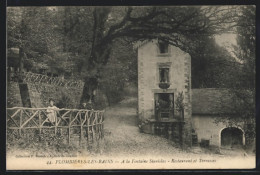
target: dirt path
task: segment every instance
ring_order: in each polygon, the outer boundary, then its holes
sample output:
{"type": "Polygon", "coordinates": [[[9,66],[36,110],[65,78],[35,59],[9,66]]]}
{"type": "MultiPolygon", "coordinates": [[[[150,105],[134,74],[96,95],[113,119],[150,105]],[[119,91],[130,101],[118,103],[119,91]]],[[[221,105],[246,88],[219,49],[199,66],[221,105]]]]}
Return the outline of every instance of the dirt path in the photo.
{"type": "Polygon", "coordinates": [[[173,147],[172,143],[168,142],[166,139],[160,137],[142,133],[140,133],[138,126],[136,114],[136,109],[135,105],[130,105],[136,103],[136,99],[130,99],[114,107],[110,108],[106,110],[106,117],[104,126],[106,135],[105,134],[106,144],[106,148],[105,150],[106,154],[117,155],[125,155],[129,156],[130,155],[134,156],[137,155],[156,155],[158,154],[162,155],[162,153],[169,154],[169,151],[174,152],[179,152],[179,149],[173,147]]]}
{"type": "Polygon", "coordinates": [[[123,101],[115,106],[106,109],[104,129],[105,129],[105,141],[104,148],[101,155],[116,157],[114,156],[155,156],[166,157],[171,156],[184,158],[185,157],[197,156],[210,157],[216,157],[220,158],[227,157],[242,156],[243,152],[239,153],[236,151],[228,151],[224,150],[223,154],[218,154],[214,152],[207,150],[203,150],[199,148],[193,148],[189,150],[183,150],[177,145],[171,141],[161,137],[140,132],[138,126],[138,121],[136,113],[137,99],[133,98],[128,98],[127,100],[123,101]]]}
{"type": "MultiPolygon", "coordinates": [[[[36,147],[32,149],[15,149],[8,154],[9,158],[18,155],[31,155],[32,152],[45,155],[56,155],[63,154],[67,160],[70,155],[76,155],[80,158],[87,158],[91,160],[118,160],[120,161],[125,159],[134,160],[140,160],[145,159],[155,161],[163,160],[169,162],[177,160],[183,160],[210,161],[215,163],[206,163],[201,164],[199,163],[194,164],[184,163],[157,164],[157,167],[161,167],[161,165],[169,165],[169,169],[194,168],[233,168],[252,167],[255,162],[255,157],[252,155],[244,155],[244,151],[240,152],[235,150],[221,150],[221,154],[215,152],[211,150],[202,149],[199,147],[194,147],[188,150],[183,150],[171,141],[161,137],[140,132],[138,127],[136,111],[136,106],[137,102],[134,98],[127,99],[121,103],[107,109],[105,113],[104,133],[105,133],[104,139],[101,140],[92,144],[87,145],[87,147],[71,149],[72,148],[67,148],[57,153],[55,148],[54,150],[36,147]]],[[[148,166],[152,167],[155,165],[153,162],[148,166]]],[[[139,168],[143,169],[142,163],[139,168]]],[[[101,164],[103,169],[105,167],[101,164]]]]}

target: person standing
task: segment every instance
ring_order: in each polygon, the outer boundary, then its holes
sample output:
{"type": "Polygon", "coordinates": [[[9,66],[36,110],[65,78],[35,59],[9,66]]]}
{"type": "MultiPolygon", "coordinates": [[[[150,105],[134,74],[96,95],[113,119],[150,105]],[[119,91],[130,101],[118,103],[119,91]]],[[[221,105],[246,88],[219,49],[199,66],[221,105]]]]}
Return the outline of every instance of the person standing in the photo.
{"type": "Polygon", "coordinates": [[[89,110],[95,110],[93,108],[93,104],[91,100],[91,98],[86,105],[86,109],[89,110]]]}
{"type": "Polygon", "coordinates": [[[47,113],[48,120],[49,120],[51,124],[55,125],[55,124],[57,120],[57,109],[60,109],[58,108],[54,105],[54,101],[55,100],[51,99],[49,101],[49,106],[48,106],[46,111],[47,113]]]}
{"type": "Polygon", "coordinates": [[[80,109],[86,109],[87,108],[87,104],[84,100],[80,106],[80,109]]]}

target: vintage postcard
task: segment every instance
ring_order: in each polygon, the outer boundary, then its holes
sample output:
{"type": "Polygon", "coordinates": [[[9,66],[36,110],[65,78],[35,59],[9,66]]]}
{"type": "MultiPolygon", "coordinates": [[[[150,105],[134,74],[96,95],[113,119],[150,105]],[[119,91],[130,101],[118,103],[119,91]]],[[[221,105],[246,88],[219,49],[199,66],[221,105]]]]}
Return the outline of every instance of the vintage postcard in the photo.
{"type": "Polygon", "coordinates": [[[7,64],[6,151],[7,170],[77,170],[140,169],[252,169],[256,167],[255,98],[255,6],[249,5],[235,6],[50,6],[27,6],[7,7],[7,64]]]}

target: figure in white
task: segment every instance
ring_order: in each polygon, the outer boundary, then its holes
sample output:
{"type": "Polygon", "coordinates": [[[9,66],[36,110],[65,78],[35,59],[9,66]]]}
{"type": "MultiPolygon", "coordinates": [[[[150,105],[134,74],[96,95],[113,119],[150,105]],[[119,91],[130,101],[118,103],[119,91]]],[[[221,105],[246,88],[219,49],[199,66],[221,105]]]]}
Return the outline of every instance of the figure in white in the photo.
{"type": "Polygon", "coordinates": [[[57,108],[54,104],[54,100],[52,99],[49,100],[50,105],[48,107],[46,113],[47,111],[47,116],[49,120],[52,124],[56,124],[55,123],[57,119],[57,110],[55,110],[60,108],[57,108]]]}

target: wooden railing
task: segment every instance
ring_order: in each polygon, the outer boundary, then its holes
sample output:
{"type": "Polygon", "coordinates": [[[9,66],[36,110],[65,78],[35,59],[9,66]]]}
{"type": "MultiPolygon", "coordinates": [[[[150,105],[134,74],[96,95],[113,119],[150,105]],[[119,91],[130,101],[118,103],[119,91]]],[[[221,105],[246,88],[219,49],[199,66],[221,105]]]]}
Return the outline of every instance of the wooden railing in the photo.
{"type": "Polygon", "coordinates": [[[46,75],[33,73],[31,72],[20,72],[18,75],[19,79],[22,80],[23,80],[23,82],[40,83],[45,83],[54,85],[58,86],[75,87],[82,87],[84,86],[84,82],[79,80],[71,80],[63,79],[59,77],[51,77],[46,75]]]}
{"type": "MultiPolygon", "coordinates": [[[[104,115],[104,111],[99,111],[79,109],[50,109],[56,112],[56,118],[55,122],[51,123],[48,117],[47,110],[49,108],[33,108],[15,107],[13,108],[7,108],[7,129],[13,131],[19,131],[15,133],[18,133],[21,137],[25,135],[27,130],[30,129],[38,130],[40,134],[44,129],[52,129],[56,135],[58,131],[66,130],[67,138],[69,144],[71,143],[71,139],[72,131],[76,129],[79,131],[80,143],[85,141],[84,139],[85,137],[87,142],[93,142],[103,137],[103,129],[104,115]]],[[[10,132],[11,135],[14,132],[10,132]]]]}

